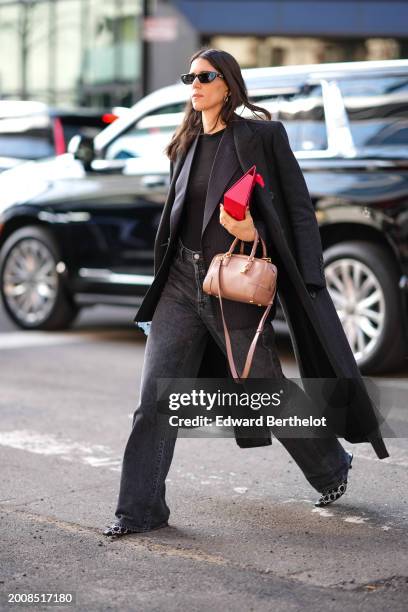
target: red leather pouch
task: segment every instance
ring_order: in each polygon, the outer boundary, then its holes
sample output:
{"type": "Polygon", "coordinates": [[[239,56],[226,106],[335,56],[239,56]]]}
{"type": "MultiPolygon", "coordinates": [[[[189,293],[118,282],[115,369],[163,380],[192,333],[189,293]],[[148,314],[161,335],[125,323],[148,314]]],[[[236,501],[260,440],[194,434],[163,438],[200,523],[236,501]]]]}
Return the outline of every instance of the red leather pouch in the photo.
{"type": "Polygon", "coordinates": [[[250,200],[254,186],[257,183],[264,187],[264,182],[262,176],[256,172],[256,165],[254,165],[224,193],[223,204],[226,212],[237,220],[244,220],[246,211],[250,204],[250,200]]]}

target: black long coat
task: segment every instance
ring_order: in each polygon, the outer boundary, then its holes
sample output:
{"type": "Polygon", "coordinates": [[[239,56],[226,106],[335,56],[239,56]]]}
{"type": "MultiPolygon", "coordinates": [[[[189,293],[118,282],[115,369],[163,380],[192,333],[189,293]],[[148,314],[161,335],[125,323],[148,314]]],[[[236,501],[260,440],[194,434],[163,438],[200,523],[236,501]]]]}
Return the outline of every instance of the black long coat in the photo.
{"type": "MultiPolygon", "coordinates": [[[[233,238],[219,223],[219,203],[225,190],[244,172],[255,163],[265,182],[265,187],[255,186],[251,209],[255,225],[267,243],[268,249],[278,269],[278,294],[288,325],[299,370],[306,390],[308,386],[307,379],[324,378],[351,382],[344,395],[346,420],[343,438],[352,443],[370,442],[380,459],[389,456],[379,430],[378,413],[367,391],[326,285],[323,266],[322,244],[314,210],[302,172],[290,147],[286,131],[281,122],[242,118],[234,114],[234,119],[227,127],[222,145],[217,153],[210,178],[205,205],[202,236],[202,250],[207,267],[214,254],[228,250],[233,238]]],[[[198,136],[187,151],[171,164],[169,189],[155,241],[154,254],[155,277],[134,319],[135,323],[151,321],[162,290],[167,279],[171,261],[177,241],[177,234],[191,166],[198,136]]],[[[229,376],[227,361],[214,341],[209,339],[198,376],[223,378],[229,376]]],[[[226,318],[230,327],[256,326],[261,313],[256,306],[227,301],[226,318]]],[[[235,430],[236,441],[241,448],[271,444],[270,432],[265,428],[263,437],[245,438],[239,436],[239,429],[235,430]]],[[[214,310],[218,313],[215,297],[214,310]]]]}

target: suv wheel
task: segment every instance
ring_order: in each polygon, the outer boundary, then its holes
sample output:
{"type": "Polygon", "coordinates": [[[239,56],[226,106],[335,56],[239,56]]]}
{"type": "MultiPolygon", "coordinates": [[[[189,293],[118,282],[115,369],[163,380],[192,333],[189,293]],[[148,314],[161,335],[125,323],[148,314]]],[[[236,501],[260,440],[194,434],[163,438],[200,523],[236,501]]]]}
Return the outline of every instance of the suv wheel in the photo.
{"type": "Polygon", "coordinates": [[[15,231],[6,241],[0,253],[0,272],[1,294],[6,311],[12,320],[20,327],[24,329],[35,329],[50,330],[67,328],[78,314],[79,308],[68,294],[61,275],[58,271],[58,263],[60,259],[56,245],[50,233],[41,227],[29,226],[15,231]]]}
{"type": "Polygon", "coordinates": [[[363,372],[376,373],[392,369],[400,365],[405,355],[406,341],[402,327],[403,313],[402,303],[398,283],[398,276],[395,264],[384,249],[367,241],[350,241],[335,245],[327,249],[324,254],[326,280],[328,289],[359,367],[363,372]]]}

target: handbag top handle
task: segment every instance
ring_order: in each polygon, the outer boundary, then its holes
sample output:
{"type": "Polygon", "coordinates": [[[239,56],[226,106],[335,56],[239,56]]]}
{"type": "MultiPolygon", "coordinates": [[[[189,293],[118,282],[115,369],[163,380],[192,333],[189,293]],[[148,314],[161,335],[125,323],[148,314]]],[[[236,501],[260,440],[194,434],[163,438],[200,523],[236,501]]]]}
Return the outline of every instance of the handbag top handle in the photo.
{"type": "MultiPolygon", "coordinates": [[[[251,251],[248,259],[252,261],[254,259],[257,247],[260,239],[262,246],[262,259],[267,259],[267,255],[266,246],[264,240],[259,235],[258,231],[255,228],[255,234],[256,234],[251,251]]],[[[232,243],[228,251],[224,256],[231,257],[236,245],[240,239],[237,236],[232,243]]],[[[244,241],[241,241],[241,253],[243,253],[243,247],[244,241]]]]}

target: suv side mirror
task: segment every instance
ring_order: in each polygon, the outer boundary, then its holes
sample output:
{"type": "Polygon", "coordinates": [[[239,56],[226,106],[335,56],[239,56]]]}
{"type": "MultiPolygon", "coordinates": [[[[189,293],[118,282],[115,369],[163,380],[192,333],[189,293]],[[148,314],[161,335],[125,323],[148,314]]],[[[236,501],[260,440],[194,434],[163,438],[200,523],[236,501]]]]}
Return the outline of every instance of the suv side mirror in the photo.
{"type": "Polygon", "coordinates": [[[71,138],[68,144],[67,151],[72,154],[74,158],[82,162],[85,170],[91,170],[91,164],[95,157],[93,138],[91,138],[88,136],[77,134],[71,138]]]}

